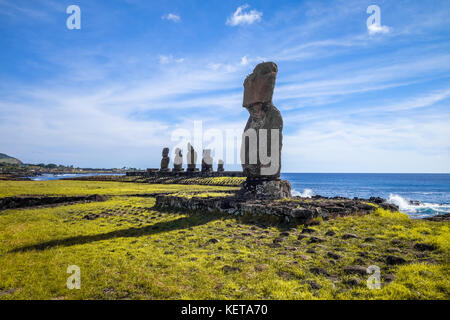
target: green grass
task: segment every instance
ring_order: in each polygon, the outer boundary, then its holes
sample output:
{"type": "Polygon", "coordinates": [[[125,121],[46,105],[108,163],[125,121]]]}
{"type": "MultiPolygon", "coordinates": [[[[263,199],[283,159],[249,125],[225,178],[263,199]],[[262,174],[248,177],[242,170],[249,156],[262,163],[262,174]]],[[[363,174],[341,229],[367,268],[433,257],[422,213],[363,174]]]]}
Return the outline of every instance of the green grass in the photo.
{"type": "MultiPolygon", "coordinates": [[[[154,197],[112,196],[106,201],[51,207],[8,210],[0,212],[0,299],[450,299],[450,279],[449,254],[450,232],[448,223],[413,220],[399,213],[393,213],[380,209],[368,216],[340,218],[309,227],[315,231],[312,235],[325,239],[320,245],[308,243],[308,238],[297,240],[304,226],[289,227],[281,225],[261,226],[254,218],[202,213],[174,213],[154,210],[154,197]],[[369,290],[365,284],[368,275],[347,275],[342,269],[349,265],[377,265],[381,268],[382,290],[369,290]],[[78,265],[81,269],[81,290],[69,290],[66,286],[68,265],[78,265]],[[399,266],[388,266],[384,257],[389,254],[403,257],[409,263],[399,266]],[[435,251],[419,252],[413,248],[416,242],[435,244],[435,251]],[[285,231],[290,231],[277,248],[273,246],[273,240],[285,231]],[[324,268],[330,275],[317,275],[311,272],[312,267],[324,268]],[[355,233],[360,238],[343,240],[341,236],[347,233],[355,233]],[[384,277],[388,274],[395,274],[396,279],[388,284],[384,277]],[[342,257],[336,260],[328,258],[328,251],[338,254],[342,257]],[[356,285],[349,284],[348,280],[356,278],[361,283],[356,285]],[[95,220],[83,219],[88,215],[99,215],[95,220]],[[337,233],[333,236],[324,235],[329,229],[337,233]],[[240,268],[226,272],[224,266],[240,268]],[[310,248],[315,248],[315,253],[307,253],[310,248]],[[373,238],[371,242],[364,241],[368,236],[373,238]],[[314,288],[311,284],[313,280],[319,287],[314,288]],[[207,242],[216,238],[217,243],[207,242]]],[[[186,192],[194,190],[207,192],[211,195],[220,195],[220,188],[190,185],[153,185],[105,182],[58,181],[44,182],[6,182],[0,181],[1,196],[25,194],[97,194],[120,195],[157,192],[186,192]]]]}
{"type": "Polygon", "coordinates": [[[190,191],[203,191],[216,190],[220,191],[225,190],[236,190],[236,188],[221,186],[212,187],[203,185],[193,185],[187,186],[171,184],[154,184],[132,183],[112,182],[104,181],[100,182],[94,181],[84,181],[59,180],[55,181],[1,181],[0,186],[0,198],[23,195],[66,195],[66,196],[99,194],[106,195],[126,195],[152,193],[167,192],[190,191]]]}

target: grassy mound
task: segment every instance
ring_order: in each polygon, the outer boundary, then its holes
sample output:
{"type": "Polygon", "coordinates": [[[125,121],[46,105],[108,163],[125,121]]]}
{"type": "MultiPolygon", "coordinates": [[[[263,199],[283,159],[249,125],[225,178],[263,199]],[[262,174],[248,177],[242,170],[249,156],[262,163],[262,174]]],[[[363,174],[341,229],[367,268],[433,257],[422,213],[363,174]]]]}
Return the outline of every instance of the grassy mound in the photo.
{"type": "Polygon", "coordinates": [[[190,185],[151,185],[111,182],[60,181],[42,182],[0,181],[1,197],[31,194],[63,194],[67,195],[96,194],[111,195],[108,201],[77,204],[58,207],[7,210],[0,212],[0,299],[450,299],[450,274],[449,257],[450,231],[448,223],[409,219],[406,215],[377,209],[374,213],[359,217],[348,217],[325,221],[313,226],[299,226],[287,229],[284,225],[271,225],[247,218],[203,213],[171,213],[154,210],[155,198],[136,195],[157,192],[187,192],[195,190],[219,195],[227,188],[190,185]],[[66,286],[67,267],[75,264],[81,268],[81,289],[68,290],[66,286]],[[371,265],[379,266],[381,273],[381,289],[369,289],[365,284],[369,276],[364,269],[371,265]]]}

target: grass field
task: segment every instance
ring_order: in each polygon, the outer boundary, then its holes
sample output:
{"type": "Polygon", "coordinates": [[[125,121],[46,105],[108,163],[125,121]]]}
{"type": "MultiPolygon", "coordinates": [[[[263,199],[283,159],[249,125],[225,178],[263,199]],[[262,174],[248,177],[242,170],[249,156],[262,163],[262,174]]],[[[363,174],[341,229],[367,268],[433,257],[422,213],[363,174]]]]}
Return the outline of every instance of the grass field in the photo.
{"type": "Polygon", "coordinates": [[[23,195],[77,195],[100,194],[109,196],[108,201],[0,211],[0,299],[450,299],[450,230],[448,222],[436,222],[410,219],[404,214],[385,211],[381,209],[367,216],[339,218],[308,227],[302,226],[264,225],[251,219],[205,213],[182,213],[158,211],[154,209],[155,198],[135,195],[162,192],[182,192],[199,191],[220,193],[231,188],[194,185],[156,185],[114,182],[76,181],[0,181],[0,197],[23,195]],[[381,269],[381,289],[370,289],[365,285],[369,275],[355,269],[345,269],[351,266],[365,266],[376,265],[381,269]],[[81,289],[69,290],[66,285],[69,265],[77,265],[81,271],[81,289]],[[405,260],[390,265],[388,255],[405,260]],[[428,244],[428,250],[417,249],[417,244],[428,244]],[[321,242],[311,243],[311,237],[317,237],[321,242]]]}

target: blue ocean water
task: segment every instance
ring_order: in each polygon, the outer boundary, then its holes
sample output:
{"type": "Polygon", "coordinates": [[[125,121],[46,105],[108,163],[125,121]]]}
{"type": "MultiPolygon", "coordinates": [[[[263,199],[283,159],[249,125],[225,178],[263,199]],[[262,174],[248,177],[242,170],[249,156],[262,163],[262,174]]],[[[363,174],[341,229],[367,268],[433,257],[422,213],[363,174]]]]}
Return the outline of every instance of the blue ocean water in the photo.
{"type": "Polygon", "coordinates": [[[365,174],[355,173],[349,174],[345,173],[282,173],[280,178],[290,181],[293,191],[293,195],[299,195],[309,197],[313,195],[318,195],[330,197],[339,196],[351,198],[355,197],[364,198],[368,198],[372,196],[385,198],[390,202],[399,206],[400,210],[415,218],[419,218],[441,214],[450,213],[450,174],[365,174]],[[409,200],[420,201],[420,204],[412,204],[409,200]]]}

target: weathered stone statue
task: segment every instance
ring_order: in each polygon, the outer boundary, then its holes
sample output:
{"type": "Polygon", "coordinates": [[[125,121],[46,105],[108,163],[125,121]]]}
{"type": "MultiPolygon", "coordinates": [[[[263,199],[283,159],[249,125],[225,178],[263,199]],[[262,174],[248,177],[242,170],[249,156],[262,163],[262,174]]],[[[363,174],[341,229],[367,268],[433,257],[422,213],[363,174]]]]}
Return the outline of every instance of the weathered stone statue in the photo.
{"type": "Polygon", "coordinates": [[[171,170],[168,168],[170,160],[170,157],[168,156],[169,152],[169,148],[164,148],[162,152],[162,158],[161,162],[160,171],[164,171],[166,172],[171,170]]]}
{"type": "Polygon", "coordinates": [[[213,165],[212,167],[213,162],[213,158],[211,156],[211,150],[209,149],[205,149],[203,150],[202,165],[201,172],[212,172],[213,170],[213,165]]]}
{"type": "Polygon", "coordinates": [[[283,180],[279,180],[281,165],[282,134],[283,122],[280,112],[273,104],[272,99],[278,69],[276,64],[272,62],[265,62],[257,65],[249,76],[244,80],[244,87],[243,106],[249,111],[250,115],[243,133],[241,152],[241,161],[244,174],[247,178],[239,195],[251,198],[281,198],[290,196],[290,186],[289,182],[283,180]]]}
{"type": "Polygon", "coordinates": [[[177,148],[176,147],[175,153],[174,164],[173,171],[176,172],[184,171],[184,169],[182,167],[183,158],[182,157],[182,153],[181,149],[177,148]]]}
{"type": "Polygon", "coordinates": [[[187,171],[190,172],[194,172],[199,170],[196,167],[197,157],[197,153],[194,149],[192,145],[189,143],[188,143],[187,162],[187,171]]]}
{"type": "Polygon", "coordinates": [[[224,164],[223,160],[218,160],[218,163],[217,172],[224,172],[224,164]]]}

